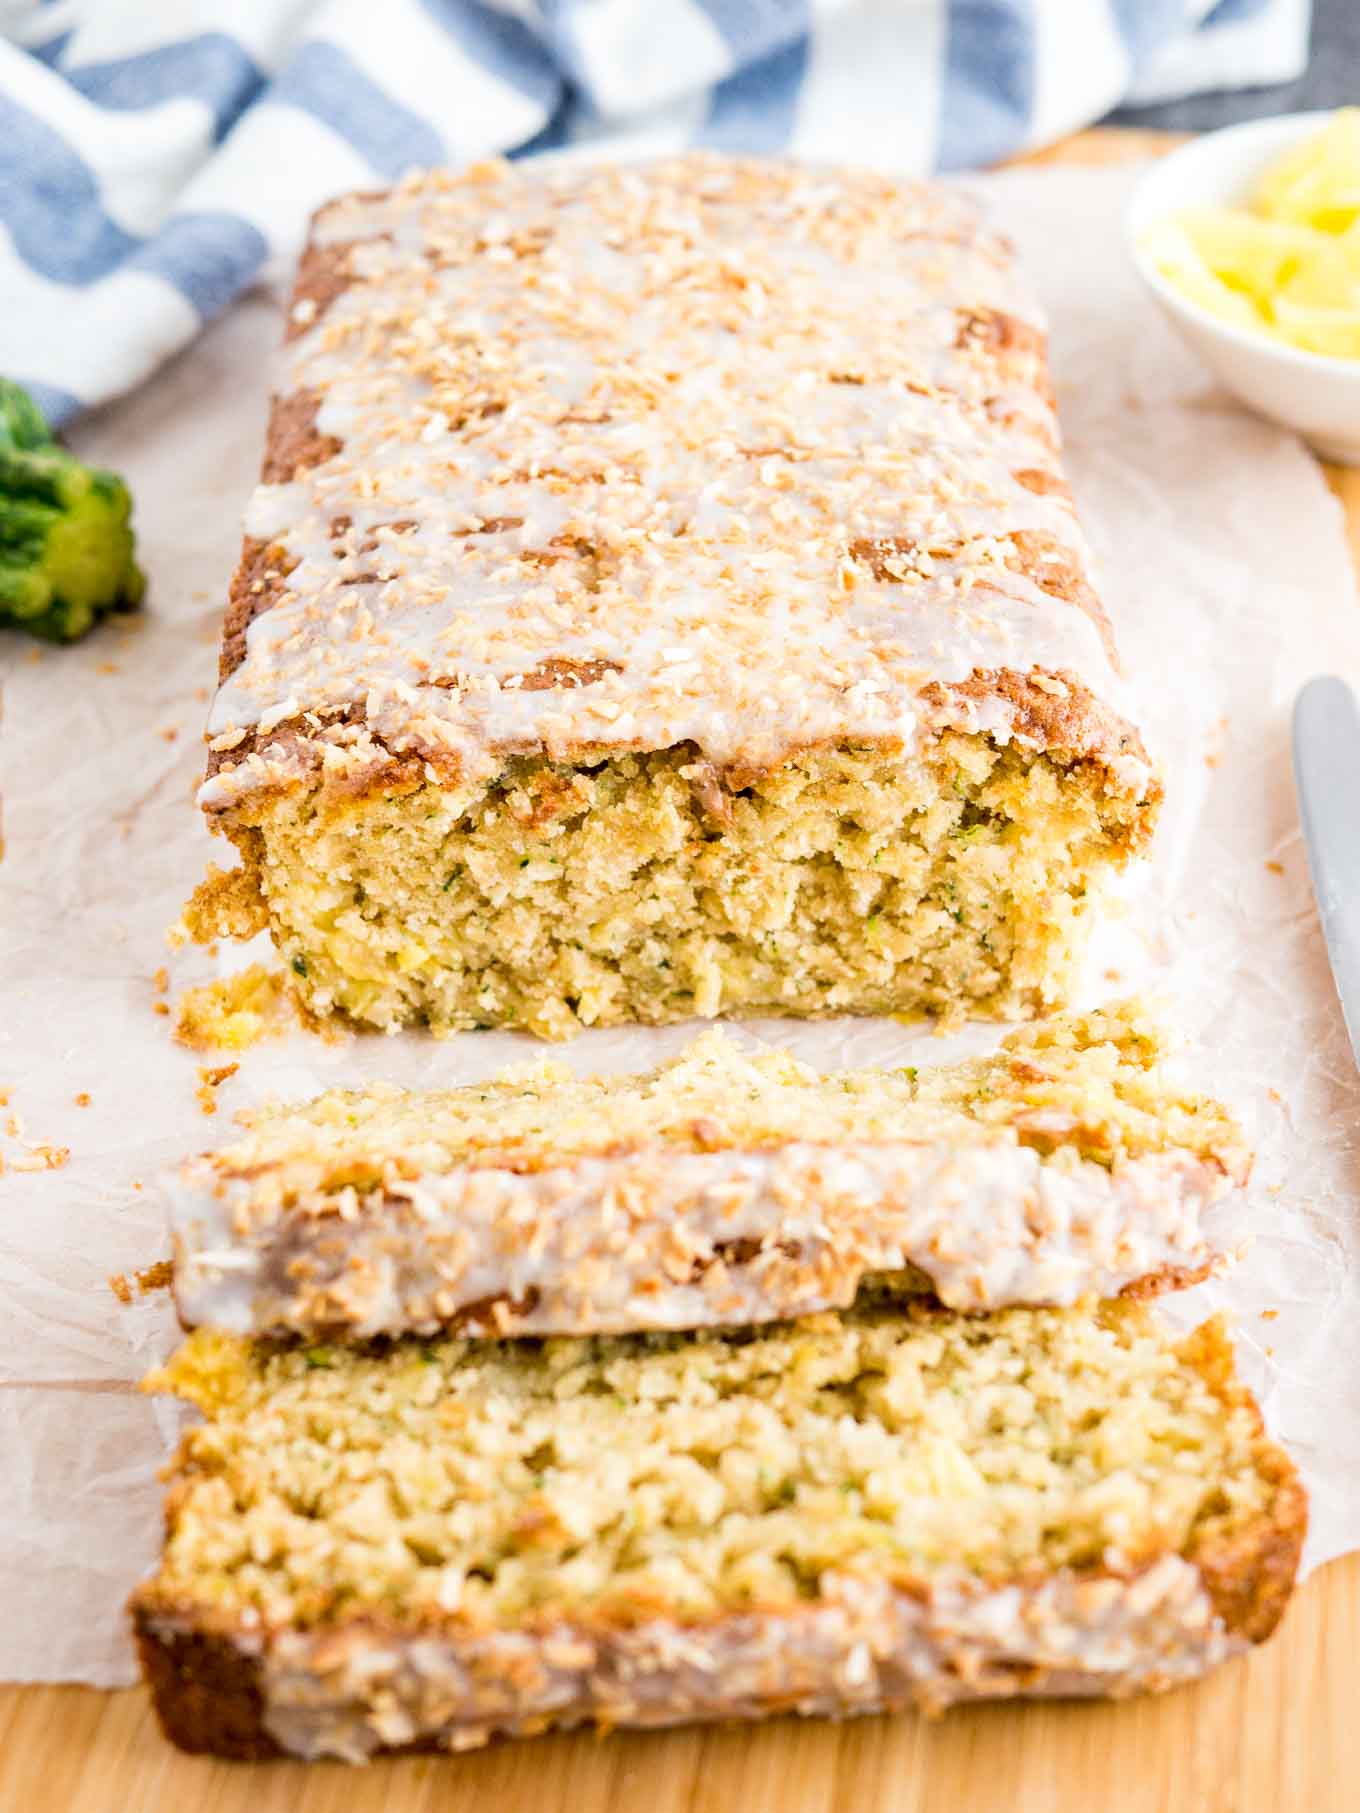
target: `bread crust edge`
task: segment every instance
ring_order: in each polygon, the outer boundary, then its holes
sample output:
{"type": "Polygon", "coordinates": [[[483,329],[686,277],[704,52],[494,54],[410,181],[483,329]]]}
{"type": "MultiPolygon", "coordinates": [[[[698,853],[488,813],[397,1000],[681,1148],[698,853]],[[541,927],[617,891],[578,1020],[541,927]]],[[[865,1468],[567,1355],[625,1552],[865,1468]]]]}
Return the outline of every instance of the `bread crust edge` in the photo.
{"type": "MultiPolygon", "coordinates": [[[[1127,1615],[1134,1632],[1150,1625],[1119,1668],[1084,1665],[1078,1655],[1062,1666],[1023,1655],[998,1635],[979,1641],[975,1635],[944,1652],[933,1673],[915,1671],[909,1654],[875,1648],[875,1675],[887,1689],[860,1690],[855,1673],[860,1636],[826,1657],[814,1687],[775,1666],[764,1676],[759,1696],[724,1686],[721,1652],[752,1615],[728,1612],[697,1627],[657,1621],[657,1648],[671,1644],[687,1658],[672,1674],[656,1673],[648,1696],[662,1708],[624,1717],[592,1685],[598,1678],[627,1679],[635,1661],[628,1629],[555,1629],[531,1637],[529,1672],[549,1673],[547,1656],[578,1643],[588,1657],[565,1696],[558,1689],[548,1706],[518,1686],[525,1674],[522,1650],[494,1683],[502,1710],[447,1715],[405,1741],[367,1743],[360,1754],[326,1741],[313,1751],[283,1743],[272,1728],[269,1653],[279,1635],[220,1620],[209,1623],[191,1608],[160,1604],[153,1590],[141,1588],[130,1607],[141,1664],[164,1737],[185,1751],[247,1761],[308,1754],[380,1756],[471,1749],[497,1738],[580,1728],[635,1728],[805,1712],[844,1716],[919,1708],[930,1714],[959,1703],[1022,1697],[1119,1697],[1181,1685],[1271,1636],[1283,1613],[1294,1582],[1307,1522],[1306,1497],[1283,1451],[1265,1443],[1264,1465],[1280,1482],[1271,1516],[1193,1560],[1165,1555],[1127,1574],[1097,1569],[1074,1583],[1078,1589],[1116,1586],[1116,1613],[1127,1615]],[[1147,1586],[1155,1571],[1177,1563],[1185,1579],[1148,1611],[1147,1586]],[[696,1699],[692,1659],[698,1651],[709,1692],[696,1699]],[[1205,1598],[1214,1612],[1205,1627],[1205,1598]]],[[[358,1618],[321,1638],[329,1649],[336,1637],[360,1656],[419,1642],[428,1633],[358,1618]]],[[[793,1652],[815,1652],[802,1638],[821,1601],[759,1616],[793,1652]]],[[[1025,1630],[1059,1575],[1016,1581],[1001,1591],[1018,1593],[1014,1628],[1025,1630]]],[[[910,1623],[933,1609],[931,1588],[889,1588],[893,1608],[910,1623]]],[[[447,1628],[435,1638],[486,1682],[478,1635],[469,1636],[465,1651],[447,1628]]],[[[1112,1596],[1106,1592],[1101,1616],[1108,1619],[1112,1596]]],[[[308,1678],[321,1687],[324,1669],[308,1678]]]]}

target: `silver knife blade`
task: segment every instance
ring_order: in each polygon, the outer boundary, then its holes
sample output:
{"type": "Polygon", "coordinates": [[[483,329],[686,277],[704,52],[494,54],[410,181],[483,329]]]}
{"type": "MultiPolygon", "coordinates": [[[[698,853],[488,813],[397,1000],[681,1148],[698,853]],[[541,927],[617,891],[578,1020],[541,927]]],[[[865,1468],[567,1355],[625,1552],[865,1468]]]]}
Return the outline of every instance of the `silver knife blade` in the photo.
{"type": "Polygon", "coordinates": [[[1350,687],[1336,676],[1319,676],[1306,684],[1296,702],[1293,720],[1293,756],[1295,783],[1316,901],[1344,1019],[1357,1060],[1360,1065],[1360,707],[1350,687]]]}

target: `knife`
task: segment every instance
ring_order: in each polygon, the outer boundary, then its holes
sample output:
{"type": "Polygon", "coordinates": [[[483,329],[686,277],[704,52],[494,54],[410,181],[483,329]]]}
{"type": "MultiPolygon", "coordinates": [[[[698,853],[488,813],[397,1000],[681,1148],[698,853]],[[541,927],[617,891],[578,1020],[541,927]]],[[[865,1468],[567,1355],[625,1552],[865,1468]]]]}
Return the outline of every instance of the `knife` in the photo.
{"type": "Polygon", "coordinates": [[[1346,1028],[1360,1065],[1360,707],[1352,690],[1337,676],[1320,676],[1307,683],[1297,698],[1293,720],[1293,765],[1301,818],[1316,901],[1346,1028]]]}

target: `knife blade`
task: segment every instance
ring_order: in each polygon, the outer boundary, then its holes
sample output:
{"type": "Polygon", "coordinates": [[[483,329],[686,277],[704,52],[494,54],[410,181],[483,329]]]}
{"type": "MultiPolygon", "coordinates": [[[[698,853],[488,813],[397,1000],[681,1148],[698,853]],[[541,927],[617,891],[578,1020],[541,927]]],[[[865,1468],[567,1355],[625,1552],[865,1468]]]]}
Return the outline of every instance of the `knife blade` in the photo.
{"type": "Polygon", "coordinates": [[[1334,676],[1320,676],[1306,683],[1296,702],[1293,719],[1293,757],[1295,784],[1316,902],[1344,1019],[1358,1065],[1360,1061],[1360,706],[1348,684],[1334,676]]]}

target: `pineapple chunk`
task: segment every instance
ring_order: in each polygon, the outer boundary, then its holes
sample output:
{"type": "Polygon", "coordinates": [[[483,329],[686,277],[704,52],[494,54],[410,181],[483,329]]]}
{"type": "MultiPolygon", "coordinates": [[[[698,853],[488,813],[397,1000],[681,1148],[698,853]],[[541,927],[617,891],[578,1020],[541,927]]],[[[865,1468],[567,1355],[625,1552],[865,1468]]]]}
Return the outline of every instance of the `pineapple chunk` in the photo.
{"type": "Polygon", "coordinates": [[[1276,317],[1280,333],[1289,343],[1303,350],[1334,357],[1353,359],[1360,358],[1360,309],[1304,305],[1283,297],[1276,302],[1276,317]]]}
{"type": "Polygon", "coordinates": [[[1247,208],[1193,208],[1148,230],[1141,247],[1162,275],[1190,301],[1224,322],[1323,356],[1360,359],[1360,107],[1339,110],[1322,130],[1292,148],[1268,168],[1247,208]]]}
{"type": "Polygon", "coordinates": [[[1272,298],[1316,255],[1318,235],[1309,229],[1258,219],[1240,209],[1204,208],[1188,211],[1177,218],[1197,255],[1217,281],[1248,296],[1258,307],[1267,308],[1272,298]]]}
{"type": "Polygon", "coordinates": [[[1339,236],[1313,234],[1315,243],[1281,287],[1280,296],[1293,302],[1332,308],[1360,310],[1360,229],[1354,228],[1339,236]]]}
{"type": "Polygon", "coordinates": [[[1178,221],[1160,223],[1145,236],[1143,247],[1158,269],[1177,290],[1206,311],[1230,324],[1258,331],[1267,325],[1265,317],[1249,296],[1223,282],[1205,260],[1187,228],[1178,221]]]}
{"type": "Polygon", "coordinates": [[[1288,222],[1336,234],[1351,228],[1360,216],[1360,107],[1341,108],[1321,131],[1292,148],[1269,167],[1256,190],[1254,211],[1271,220],[1288,222]]]}

